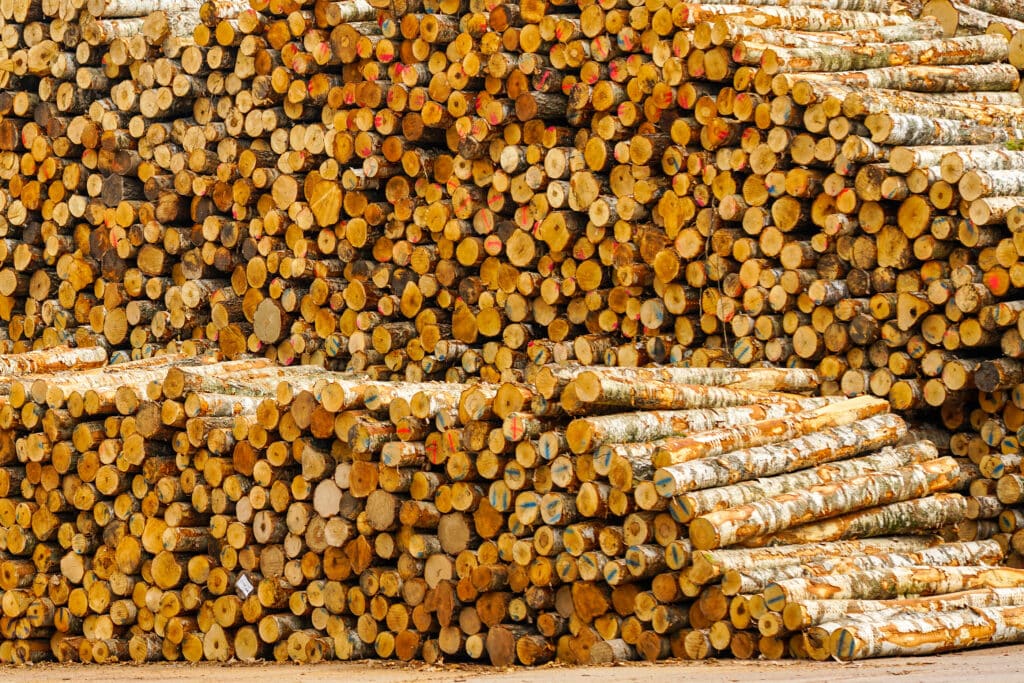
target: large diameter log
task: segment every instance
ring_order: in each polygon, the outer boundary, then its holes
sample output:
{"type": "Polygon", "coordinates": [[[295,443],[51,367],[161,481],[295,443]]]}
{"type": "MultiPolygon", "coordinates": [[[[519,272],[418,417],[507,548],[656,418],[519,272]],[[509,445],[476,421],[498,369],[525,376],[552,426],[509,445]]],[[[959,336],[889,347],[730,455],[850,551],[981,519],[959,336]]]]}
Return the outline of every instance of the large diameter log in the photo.
{"type": "Polygon", "coordinates": [[[874,600],[889,599],[904,595],[939,595],[977,588],[1011,588],[1024,586],[1024,570],[1004,567],[974,566],[936,566],[932,567],[894,567],[819,577],[806,577],[782,580],[771,585],[764,590],[765,602],[775,611],[781,611],[789,601],[818,598],[835,599],[867,599],[874,600]]]}
{"type": "MultiPolygon", "coordinates": [[[[695,368],[673,367],[607,368],[597,369],[587,366],[578,366],[580,372],[576,376],[577,388],[598,385],[602,376],[609,376],[622,380],[639,382],[654,381],[663,381],[683,384],[727,387],[740,390],[796,392],[811,391],[820,386],[820,379],[815,371],[801,368],[695,368]]],[[[580,394],[581,399],[588,401],[595,400],[580,394]]]]}
{"type": "Polygon", "coordinates": [[[935,546],[941,540],[934,536],[898,536],[894,537],[777,546],[760,548],[741,548],[695,551],[692,556],[692,564],[688,572],[690,578],[700,584],[710,583],[728,571],[742,571],[750,567],[779,568],[831,557],[839,557],[866,554],[883,554],[897,552],[912,552],[935,546]]]}
{"type": "Polygon", "coordinates": [[[939,450],[930,442],[923,441],[918,443],[892,448],[887,448],[863,457],[843,460],[796,472],[772,477],[766,477],[733,485],[696,491],[677,497],[676,506],[680,522],[689,522],[699,516],[751,503],[801,489],[854,478],[872,472],[881,472],[936,458],[939,450]]]}
{"type": "Polygon", "coordinates": [[[926,533],[963,520],[966,515],[966,499],[958,494],[940,493],[929,497],[899,502],[868,509],[808,524],[754,539],[747,544],[757,546],[809,543],[912,533],[926,533]]]}
{"type": "Polygon", "coordinates": [[[831,655],[845,661],[875,657],[921,655],[995,644],[1016,643],[1024,641],[1024,606],[998,606],[963,609],[926,615],[907,613],[896,616],[884,615],[878,620],[861,619],[837,622],[838,627],[830,636],[831,655]]]}
{"type": "Polygon", "coordinates": [[[575,381],[575,394],[579,404],[574,408],[584,413],[590,405],[608,408],[631,408],[645,410],[704,409],[721,408],[761,403],[774,398],[770,393],[724,387],[680,384],[673,382],[652,380],[642,381],[626,381],[596,373],[586,373],[575,381]]]}
{"type": "Polygon", "coordinates": [[[845,71],[912,64],[952,65],[957,64],[980,64],[1005,61],[1009,52],[1009,43],[1003,36],[991,35],[957,37],[940,40],[924,40],[899,43],[882,43],[825,49],[811,48],[780,48],[766,50],[761,61],[762,69],[771,74],[800,71],[824,72],[845,71]]]}
{"type": "Polygon", "coordinates": [[[710,549],[728,546],[750,538],[769,534],[813,521],[865,508],[917,498],[953,487],[960,474],[959,466],[955,459],[947,457],[903,467],[887,472],[875,472],[836,482],[814,486],[806,490],[796,491],[769,499],[710,513],[695,519],[690,526],[691,541],[697,549],[710,549]]]}
{"type": "Polygon", "coordinates": [[[849,424],[831,427],[803,436],[773,444],[737,450],[714,457],[699,459],[657,470],[654,474],[653,480],[660,495],[668,498],[692,491],[724,486],[761,477],[768,477],[850,457],[896,443],[907,433],[906,423],[896,415],[887,413],[849,424]]]}
{"type": "Polygon", "coordinates": [[[881,113],[869,115],[865,121],[875,143],[888,145],[972,145],[1005,142],[1015,138],[1024,137],[1024,127],[1006,127],[972,125],[953,119],[932,118],[906,113],[881,113]]]}
{"type": "Polygon", "coordinates": [[[676,440],[659,448],[653,459],[655,467],[666,467],[696,459],[716,456],[744,446],[758,446],[787,440],[828,427],[847,424],[889,411],[888,402],[874,397],[864,396],[853,399],[838,402],[781,419],[770,419],[755,423],[723,428],[676,440]]]}
{"type": "Polygon", "coordinates": [[[647,411],[578,418],[569,423],[566,429],[566,439],[571,450],[576,453],[588,453],[604,444],[652,442],[669,437],[698,432],[729,425],[748,424],[769,419],[777,419],[815,407],[820,407],[830,402],[819,399],[800,399],[771,402],[767,405],[743,406],[701,410],[659,411],[647,411]]]}
{"type": "Polygon", "coordinates": [[[929,613],[967,608],[1017,605],[1024,601],[1024,588],[982,588],[934,596],[897,598],[886,600],[830,599],[795,600],[787,604],[783,611],[784,626],[794,631],[840,619],[849,614],[862,614],[878,612],[898,613],[905,612],[929,613]]]}

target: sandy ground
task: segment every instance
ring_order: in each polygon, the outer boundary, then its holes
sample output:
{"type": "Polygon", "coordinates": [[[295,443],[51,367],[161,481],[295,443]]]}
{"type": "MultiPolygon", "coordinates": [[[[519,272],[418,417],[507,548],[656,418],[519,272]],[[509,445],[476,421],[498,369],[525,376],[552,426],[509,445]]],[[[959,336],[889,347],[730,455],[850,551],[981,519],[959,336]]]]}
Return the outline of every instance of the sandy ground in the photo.
{"type": "Polygon", "coordinates": [[[910,683],[918,681],[933,683],[1005,683],[1009,681],[1024,681],[1024,645],[976,650],[933,657],[883,659],[845,664],[786,661],[779,662],[718,660],[590,667],[547,666],[531,669],[520,668],[501,670],[470,665],[418,666],[388,662],[328,663],[312,666],[282,664],[232,665],[191,665],[172,664],[92,666],[44,664],[20,668],[0,667],[0,680],[4,683],[37,683],[62,682],[80,683],[181,681],[202,681],[208,683],[333,683],[352,681],[359,683],[464,683],[475,680],[490,683],[550,683],[555,676],[558,683],[645,683],[687,681],[698,683],[747,683],[754,681],[805,683],[826,681],[830,683],[910,683]]]}

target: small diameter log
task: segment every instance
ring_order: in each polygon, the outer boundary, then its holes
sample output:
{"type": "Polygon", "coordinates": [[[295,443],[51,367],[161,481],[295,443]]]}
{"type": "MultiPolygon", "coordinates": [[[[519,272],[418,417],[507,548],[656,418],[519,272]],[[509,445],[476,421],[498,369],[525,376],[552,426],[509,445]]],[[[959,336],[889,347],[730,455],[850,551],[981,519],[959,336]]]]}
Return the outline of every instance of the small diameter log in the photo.
{"type": "MultiPolygon", "coordinates": [[[[578,387],[599,384],[602,377],[607,376],[624,381],[640,382],[663,381],[682,384],[726,387],[737,390],[795,392],[814,391],[821,383],[816,371],[799,368],[686,368],[680,367],[604,368],[597,369],[586,366],[577,366],[580,371],[575,377],[578,387]]],[[[580,395],[582,400],[592,400],[580,395]]]]}
{"type": "Polygon", "coordinates": [[[577,379],[574,385],[577,404],[572,407],[576,413],[584,412],[591,406],[610,408],[630,408],[644,410],[711,409],[749,405],[767,401],[772,396],[768,393],[723,387],[679,384],[674,382],[651,380],[639,382],[629,382],[594,373],[588,373],[577,379]]]}
{"type": "Polygon", "coordinates": [[[780,48],[766,50],[761,61],[762,68],[769,74],[798,71],[829,72],[848,71],[893,66],[910,63],[936,65],[965,64],[980,64],[1005,60],[1008,54],[1008,44],[1004,37],[983,35],[961,37],[938,40],[925,40],[896,43],[882,43],[826,49],[813,48],[780,48]]]}
{"type": "Polygon", "coordinates": [[[688,572],[690,578],[700,584],[710,583],[728,571],[741,571],[755,567],[769,568],[796,565],[824,558],[866,554],[881,554],[901,552],[913,552],[934,546],[940,541],[936,536],[901,536],[895,537],[805,544],[758,548],[743,548],[693,551],[692,565],[688,572]]]}
{"type": "Polygon", "coordinates": [[[1024,588],[982,588],[926,597],[898,598],[887,600],[823,599],[789,601],[783,611],[783,619],[786,627],[793,631],[841,619],[846,615],[879,612],[908,612],[929,613],[976,607],[1006,606],[1019,604],[1024,597],[1024,588]]]}
{"type": "Polygon", "coordinates": [[[780,581],[766,588],[764,592],[765,602],[775,611],[781,611],[789,601],[818,598],[883,600],[907,594],[928,595],[946,594],[976,588],[1012,588],[1024,586],[1024,570],[1003,567],[965,566],[937,567],[895,567],[819,577],[807,577],[780,581]]]}
{"type": "Polygon", "coordinates": [[[742,406],[702,410],[660,411],[639,412],[578,418],[570,422],[566,430],[566,438],[573,453],[588,453],[607,443],[648,443],[669,437],[691,433],[702,432],[717,426],[748,424],[767,419],[780,419],[784,416],[806,410],[805,406],[820,406],[827,402],[820,399],[799,399],[801,400],[772,402],[767,405],[742,406]]]}

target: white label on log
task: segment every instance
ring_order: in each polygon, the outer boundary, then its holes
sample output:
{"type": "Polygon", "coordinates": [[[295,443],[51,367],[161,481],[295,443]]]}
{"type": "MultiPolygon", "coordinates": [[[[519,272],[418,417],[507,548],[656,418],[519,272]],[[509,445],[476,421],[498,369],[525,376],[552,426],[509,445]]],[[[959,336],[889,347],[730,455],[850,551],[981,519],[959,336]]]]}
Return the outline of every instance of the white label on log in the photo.
{"type": "Polygon", "coordinates": [[[236,581],[236,589],[242,593],[242,598],[245,599],[253,592],[254,586],[246,575],[242,573],[236,581]]]}

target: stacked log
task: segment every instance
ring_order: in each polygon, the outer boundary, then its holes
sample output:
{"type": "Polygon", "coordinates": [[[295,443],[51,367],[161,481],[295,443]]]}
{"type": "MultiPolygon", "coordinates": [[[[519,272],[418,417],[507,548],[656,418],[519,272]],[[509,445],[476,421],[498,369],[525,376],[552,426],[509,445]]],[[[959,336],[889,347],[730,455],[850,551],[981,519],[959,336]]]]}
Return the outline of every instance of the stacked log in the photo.
{"type": "MultiPolygon", "coordinates": [[[[835,574],[838,564],[864,572],[962,572],[965,587],[994,587],[988,577],[1005,552],[996,540],[944,543],[967,513],[969,464],[941,454],[877,398],[813,397],[819,379],[805,369],[595,368],[577,365],[533,365],[529,384],[379,382],[351,374],[276,365],[261,357],[223,361],[174,353],[105,366],[94,348],[4,356],[0,426],[0,516],[4,553],[0,560],[0,661],[21,663],[52,658],[62,661],[317,661],[325,659],[484,660],[500,665],[698,657],[726,649],[739,656],[779,656],[782,636],[762,636],[728,610],[757,591],[767,600],[775,581],[835,574]],[[751,549],[702,550],[741,543],[751,549]],[[764,522],[770,508],[779,521],[764,522]]],[[[997,587],[1018,584],[1012,569],[997,587]]]]}
{"type": "MultiPolygon", "coordinates": [[[[75,341],[146,357],[171,344],[214,345],[229,359],[256,352],[284,364],[310,363],[370,373],[375,378],[521,380],[528,359],[631,366],[672,360],[814,366],[828,394],[871,392],[903,410],[943,406],[948,414],[977,397],[973,369],[1017,340],[1013,242],[1000,228],[1016,214],[1018,153],[1000,147],[1020,134],[1018,74],[1002,60],[1017,54],[1000,30],[974,36],[979,21],[960,23],[953,36],[939,6],[872,1],[777,7],[760,4],[643,8],[421,6],[350,0],[336,3],[96,2],[5,8],[11,57],[1,65],[9,86],[3,108],[4,246],[0,253],[0,313],[13,351],[75,341]],[[965,376],[945,380],[943,368],[962,359],[965,376]]],[[[954,12],[1011,12],[1013,3],[953,4],[954,12]]]]}
{"type": "MultiPolygon", "coordinates": [[[[4,499],[12,613],[0,659],[115,658],[152,658],[484,657],[496,662],[658,657],[672,650],[682,596],[720,607],[717,586],[670,582],[691,552],[740,543],[804,543],[936,529],[961,542],[1001,541],[1019,564],[1020,440],[1024,407],[1021,239],[1024,226],[1019,10],[1012,2],[847,2],[632,6],[422,2],[130,2],[5,3],[0,108],[0,350],[17,352],[68,345],[105,350],[126,374],[41,375],[2,382],[9,484],[22,496],[4,499]],[[815,370],[824,397],[872,395],[852,402],[772,395],[811,388],[799,375],[641,369],[665,361],[695,366],[772,365],[815,370]],[[883,414],[888,404],[899,413],[935,409],[955,436],[935,451],[883,414]],[[212,349],[240,365],[166,367],[212,349]],[[55,586],[28,583],[25,551],[55,586]],[[364,373],[356,379],[278,365],[364,373]],[[658,608],[664,633],[646,627],[658,608]]],[[[850,653],[883,651],[867,629],[841,636],[850,653]]],[[[53,372],[38,358],[11,371],[53,372]]],[[[693,628],[696,649],[712,636],[693,628]]]]}
{"type": "Polygon", "coordinates": [[[777,7],[760,4],[643,8],[404,5],[360,0],[307,3],[249,2],[95,2],[5,6],[7,40],[0,140],[4,181],[0,298],[6,350],[93,343],[138,358],[185,344],[187,352],[216,346],[227,359],[254,352],[286,365],[304,363],[367,373],[376,379],[520,381],[530,360],[633,366],[655,361],[814,366],[827,394],[872,393],[904,411],[939,407],[948,426],[957,430],[976,406],[1000,406],[1007,451],[1015,448],[1020,410],[1005,399],[1021,379],[1016,225],[1021,222],[1021,153],[1005,147],[1021,135],[1016,43],[1005,39],[1019,21],[1012,3],[892,3],[879,0],[777,7]]]}

